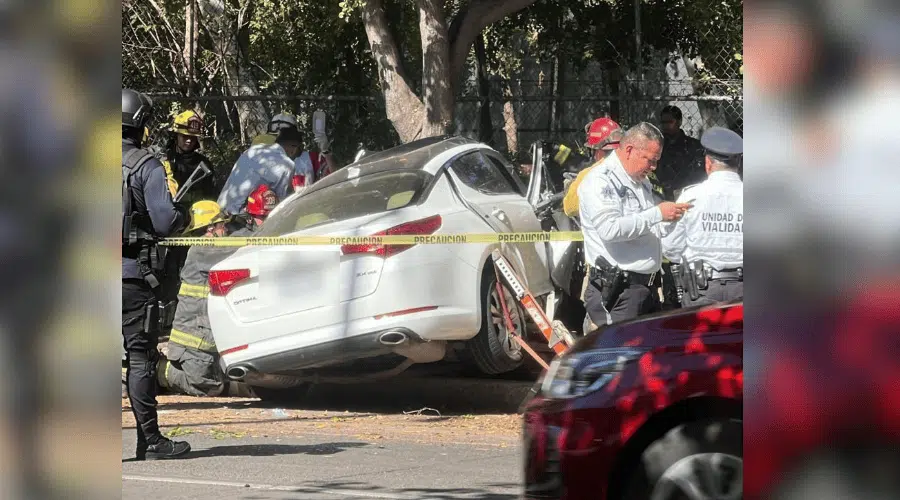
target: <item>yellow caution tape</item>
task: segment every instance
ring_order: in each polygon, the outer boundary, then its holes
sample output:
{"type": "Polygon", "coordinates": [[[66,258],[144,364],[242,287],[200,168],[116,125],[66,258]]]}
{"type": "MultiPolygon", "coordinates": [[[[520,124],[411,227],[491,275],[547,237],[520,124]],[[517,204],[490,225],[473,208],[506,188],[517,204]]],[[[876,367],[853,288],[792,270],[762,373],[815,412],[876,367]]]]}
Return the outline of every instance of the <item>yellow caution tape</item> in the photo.
{"type": "Polygon", "coordinates": [[[293,236],[271,237],[194,237],[170,238],[163,240],[161,244],[171,246],[241,247],[248,246],[336,245],[404,245],[427,244],[512,243],[528,243],[558,241],[583,241],[582,233],[577,231],[555,231],[551,232],[490,233],[474,233],[427,235],[347,236],[293,236]]]}

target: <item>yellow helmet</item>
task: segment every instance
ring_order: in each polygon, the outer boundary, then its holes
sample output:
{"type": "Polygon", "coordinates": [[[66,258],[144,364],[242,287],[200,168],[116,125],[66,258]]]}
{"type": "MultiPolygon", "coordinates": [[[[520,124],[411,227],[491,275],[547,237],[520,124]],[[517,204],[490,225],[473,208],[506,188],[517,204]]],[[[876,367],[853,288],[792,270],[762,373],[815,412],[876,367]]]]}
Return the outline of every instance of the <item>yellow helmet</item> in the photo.
{"type": "Polygon", "coordinates": [[[204,124],[202,118],[193,111],[189,110],[179,114],[174,118],[172,126],[170,129],[171,131],[179,134],[197,137],[201,137],[204,124]]]}
{"type": "Polygon", "coordinates": [[[222,210],[219,204],[213,201],[207,200],[202,200],[193,204],[191,208],[191,223],[185,232],[192,232],[220,222],[224,222],[229,219],[222,210]]]}

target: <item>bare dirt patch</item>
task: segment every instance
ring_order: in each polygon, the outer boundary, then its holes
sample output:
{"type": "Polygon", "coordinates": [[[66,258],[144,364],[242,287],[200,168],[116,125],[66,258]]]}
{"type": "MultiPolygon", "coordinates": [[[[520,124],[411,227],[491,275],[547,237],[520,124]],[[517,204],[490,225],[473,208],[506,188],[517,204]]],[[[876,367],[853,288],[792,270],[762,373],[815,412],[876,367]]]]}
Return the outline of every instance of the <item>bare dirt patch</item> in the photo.
{"type": "MultiPolygon", "coordinates": [[[[373,412],[340,410],[278,408],[255,399],[231,398],[198,398],[183,396],[160,396],[158,409],[160,422],[167,434],[189,439],[192,434],[203,434],[222,439],[230,438],[319,435],[350,437],[363,441],[399,440],[423,443],[472,444],[503,447],[514,445],[520,438],[521,416],[515,413],[497,414],[468,414],[438,415],[438,411],[424,410],[419,414],[405,410],[390,412],[373,412]]],[[[134,428],[134,421],[127,399],[122,399],[122,428],[134,428]]]]}

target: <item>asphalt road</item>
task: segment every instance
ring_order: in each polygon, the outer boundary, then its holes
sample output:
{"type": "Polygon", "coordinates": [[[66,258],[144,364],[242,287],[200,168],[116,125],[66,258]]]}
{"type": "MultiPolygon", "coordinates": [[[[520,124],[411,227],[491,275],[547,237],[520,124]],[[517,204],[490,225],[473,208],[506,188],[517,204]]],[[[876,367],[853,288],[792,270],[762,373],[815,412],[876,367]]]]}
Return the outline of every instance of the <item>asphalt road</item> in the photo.
{"type": "Polygon", "coordinates": [[[192,446],[191,458],[173,461],[136,462],[132,461],[135,439],[134,430],[123,430],[122,499],[142,499],[150,498],[211,500],[232,499],[261,500],[289,499],[346,500],[366,499],[413,500],[465,499],[472,500],[513,500],[519,497],[521,481],[520,448],[453,444],[419,444],[396,441],[364,442],[352,438],[340,439],[325,437],[249,437],[218,439],[202,435],[186,436],[192,446]]]}

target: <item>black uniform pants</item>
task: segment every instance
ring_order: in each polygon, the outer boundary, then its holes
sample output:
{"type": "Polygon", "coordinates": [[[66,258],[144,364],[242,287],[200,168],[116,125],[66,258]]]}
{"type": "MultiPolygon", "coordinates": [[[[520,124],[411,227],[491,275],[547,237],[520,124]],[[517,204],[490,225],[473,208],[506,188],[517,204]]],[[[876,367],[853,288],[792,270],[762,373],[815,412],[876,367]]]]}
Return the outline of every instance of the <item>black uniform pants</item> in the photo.
{"type": "Polygon", "coordinates": [[[156,302],[157,298],[148,284],[143,280],[124,279],[122,294],[122,326],[123,340],[127,358],[126,379],[129,399],[136,422],[138,449],[157,442],[163,438],[159,429],[157,411],[157,366],[159,358],[158,345],[158,332],[146,332],[144,326],[147,305],[156,302]]]}
{"type": "Polygon", "coordinates": [[[593,324],[599,326],[633,319],[643,314],[658,312],[661,307],[656,287],[651,288],[643,284],[630,284],[620,295],[614,304],[611,310],[607,311],[603,303],[599,278],[590,281],[585,294],[585,306],[588,318],[593,324]]]}
{"type": "Polygon", "coordinates": [[[728,302],[738,299],[743,298],[743,281],[722,279],[709,280],[707,289],[698,291],[699,296],[697,300],[691,300],[689,293],[684,293],[682,299],[682,307],[688,307],[695,306],[710,305],[721,302],[728,302]]]}

